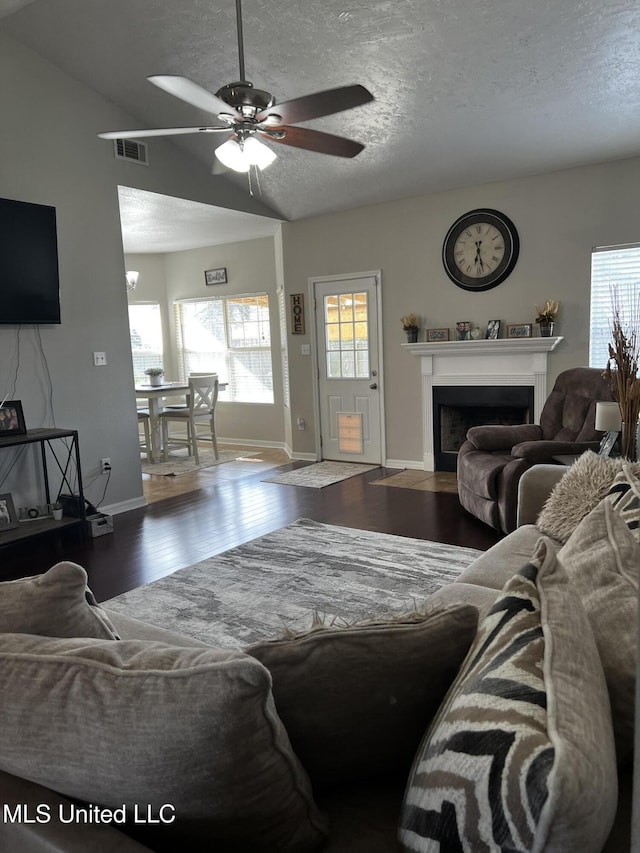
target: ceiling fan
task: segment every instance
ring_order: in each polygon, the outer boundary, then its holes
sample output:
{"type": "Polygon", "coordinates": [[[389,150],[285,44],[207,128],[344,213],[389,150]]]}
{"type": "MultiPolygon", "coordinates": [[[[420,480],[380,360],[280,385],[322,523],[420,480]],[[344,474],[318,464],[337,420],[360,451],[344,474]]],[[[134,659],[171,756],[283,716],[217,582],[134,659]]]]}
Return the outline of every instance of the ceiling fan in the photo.
{"type": "Polygon", "coordinates": [[[236,11],[240,80],[223,86],[214,94],[185,77],[170,75],[156,75],[146,78],[154,85],[190,104],[216,116],[217,124],[189,127],[115,131],[97,134],[101,139],[121,139],[201,133],[228,133],[231,137],[215,150],[216,157],[224,166],[239,172],[248,172],[251,165],[263,169],[276,159],[274,151],[260,140],[266,140],[319,153],[348,158],[354,157],[364,149],[364,144],[316,130],[291,126],[301,122],[337,113],[373,101],[373,96],[364,86],[354,85],[330,89],[277,104],[275,98],[271,93],[255,88],[245,77],[241,0],[236,0],[236,11]]]}

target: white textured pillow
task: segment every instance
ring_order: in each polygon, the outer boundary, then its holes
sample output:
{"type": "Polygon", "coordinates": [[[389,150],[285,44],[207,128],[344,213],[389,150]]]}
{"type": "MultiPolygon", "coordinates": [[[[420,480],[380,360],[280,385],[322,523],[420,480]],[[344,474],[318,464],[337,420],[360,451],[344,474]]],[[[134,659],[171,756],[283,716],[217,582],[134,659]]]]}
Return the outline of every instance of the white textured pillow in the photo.
{"type": "Polygon", "coordinates": [[[3,697],[0,733],[0,769],[70,796],[109,808],[126,807],[128,819],[134,829],[136,803],[158,815],[162,805],[170,804],[175,821],[158,827],[146,827],[142,841],[155,850],[243,850],[294,853],[316,850],[326,838],[323,823],[313,801],[307,775],[294,754],[273,702],[270,674],[257,660],[241,653],[207,648],[178,648],[159,642],[135,640],[55,639],[22,634],[4,634],[0,648],[0,691],[3,697]]]}
{"type": "Polygon", "coordinates": [[[87,584],[87,572],[74,562],[59,562],[46,572],[40,575],[0,583],[0,632],[34,634],[52,637],[74,637],[104,639],[118,639],[117,632],[105,612],[97,603],[87,584]]]}
{"type": "Polygon", "coordinates": [[[583,518],[605,497],[617,475],[622,471],[625,464],[635,476],[640,476],[640,463],[631,463],[621,458],[611,458],[602,456],[592,451],[587,451],[578,458],[555,486],[547,499],[535,524],[541,532],[565,543],[583,518]]]}

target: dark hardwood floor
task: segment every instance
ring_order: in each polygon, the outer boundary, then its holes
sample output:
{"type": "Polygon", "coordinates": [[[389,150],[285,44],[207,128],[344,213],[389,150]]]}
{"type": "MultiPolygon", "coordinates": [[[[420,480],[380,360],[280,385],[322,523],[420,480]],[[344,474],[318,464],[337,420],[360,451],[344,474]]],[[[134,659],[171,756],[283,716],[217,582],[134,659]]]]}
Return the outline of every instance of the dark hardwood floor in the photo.
{"type": "Polygon", "coordinates": [[[152,503],[146,507],[114,516],[114,533],[93,539],[82,540],[71,531],[64,535],[43,537],[0,549],[0,577],[4,580],[41,573],[61,559],[80,563],[87,570],[91,588],[99,601],[103,601],[269,532],[303,517],[327,523],[467,546],[485,550],[500,539],[500,534],[478,521],[461,508],[456,494],[370,485],[371,481],[398,472],[393,469],[377,469],[321,489],[299,487],[263,482],[262,477],[307,464],[296,462],[265,472],[251,472],[239,477],[211,477],[203,488],[152,503]]]}

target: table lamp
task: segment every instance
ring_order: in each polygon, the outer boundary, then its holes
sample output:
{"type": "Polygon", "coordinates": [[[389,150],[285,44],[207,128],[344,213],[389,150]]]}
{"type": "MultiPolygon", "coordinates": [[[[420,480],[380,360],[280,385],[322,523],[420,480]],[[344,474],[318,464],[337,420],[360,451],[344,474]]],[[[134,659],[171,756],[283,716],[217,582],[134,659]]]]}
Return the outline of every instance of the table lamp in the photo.
{"type": "Polygon", "coordinates": [[[598,453],[604,456],[609,456],[621,430],[622,426],[620,410],[617,402],[596,402],[595,430],[604,432],[601,442],[598,453]]]}

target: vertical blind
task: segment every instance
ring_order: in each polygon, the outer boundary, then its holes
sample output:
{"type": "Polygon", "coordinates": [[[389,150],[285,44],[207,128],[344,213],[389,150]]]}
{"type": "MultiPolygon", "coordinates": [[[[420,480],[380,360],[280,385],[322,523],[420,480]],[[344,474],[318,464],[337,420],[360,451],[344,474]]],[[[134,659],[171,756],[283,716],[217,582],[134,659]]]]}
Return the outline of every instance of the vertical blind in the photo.
{"type": "Polygon", "coordinates": [[[591,367],[605,368],[608,360],[608,345],[612,338],[611,334],[614,300],[619,305],[621,318],[624,324],[633,327],[640,319],[639,307],[640,303],[640,244],[619,246],[597,247],[592,251],[591,278],[591,302],[589,363],[591,367]]]}

